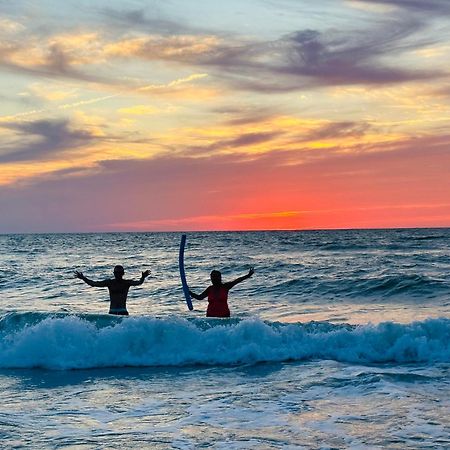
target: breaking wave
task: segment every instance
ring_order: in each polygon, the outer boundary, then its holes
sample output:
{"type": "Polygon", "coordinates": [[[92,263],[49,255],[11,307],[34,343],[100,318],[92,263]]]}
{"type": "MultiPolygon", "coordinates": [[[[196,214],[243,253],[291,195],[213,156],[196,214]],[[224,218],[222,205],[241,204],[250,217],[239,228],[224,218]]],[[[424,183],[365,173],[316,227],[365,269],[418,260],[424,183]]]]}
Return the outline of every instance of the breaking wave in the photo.
{"type": "Polygon", "coordinates": [[[139,317],[118,317],[103,315],[81,315],[38,313],[9,313],[0,320],[0,368],[82,369],[104,367],[214,365],[254,364],[259,362],[319,360],[327,359],[353,363],[405,363],[450,362],[450,319],[443,318],[405,324],[387,322],[375,325],[354,325],[323,322],[291,323],[266,322],[259,319],[199,319],[139,317]]]}

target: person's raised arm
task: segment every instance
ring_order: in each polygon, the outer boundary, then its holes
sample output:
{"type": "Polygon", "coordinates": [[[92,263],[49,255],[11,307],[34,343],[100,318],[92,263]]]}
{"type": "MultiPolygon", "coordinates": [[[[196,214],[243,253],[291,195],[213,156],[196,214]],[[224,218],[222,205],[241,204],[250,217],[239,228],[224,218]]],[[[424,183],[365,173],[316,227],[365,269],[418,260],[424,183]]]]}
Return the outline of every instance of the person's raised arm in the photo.
{"type": "Polygon", "coordinates": [[[251,277],[254,273],[254,269],[252,268],[250,268],[249,272],[245,275],[237,278],[234,280],[230,282],[227,282],[223,284],[227,289],[231,289],[233,287],[237,284],[251,277]]]}
{"type": "Polygon", "coordinates": [[[86,277],[85,277],[83,273],[79,271],[75,271],[74,273],[75,277],[80,279],[90,286],[95,287],[107,287],[108,285],[108,280],[99,281],[95,281],[91,280],[86,277]]]}
{"type": "Polygon", "coordinates": [[[137,286],[143,284],[144,281],[150,274],[151,273],[150,270],[145,270],[147,271],[143,271],[140,279],[135,281],[134,280],[130,281],[130,285],[133,286],[137,286]]]}
{"type": "Polygon", "coordinates": [[[197,300],[202,300],[207,297],[209,288],[207,288],[204,292],[199,295],[189,290],[189,293],[191,297],[197,300]]]}

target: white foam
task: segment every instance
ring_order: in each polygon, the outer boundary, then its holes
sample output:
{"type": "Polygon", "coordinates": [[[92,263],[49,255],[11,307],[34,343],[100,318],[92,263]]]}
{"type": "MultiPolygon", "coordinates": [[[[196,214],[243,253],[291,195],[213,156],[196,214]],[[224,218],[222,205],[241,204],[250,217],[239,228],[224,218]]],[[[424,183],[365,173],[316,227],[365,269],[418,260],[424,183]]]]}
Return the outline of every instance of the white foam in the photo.
{"type": "Polygon", "coordinates": [[[326,323],[290,324],[270,324],[254,318],[238,321],[210,321],[204,320],[190,321],[179,318],[160,319],[147,317],[129,318],[103,326],[76,316],[46,317],[40,322],[4,331],[0,347],[0,368],[26,368],[39,367],[57,369],[133,366],[174,366],[194,364],[225,365],[271,361],[326,359],[349,362],[446,362],[450,361],[450,349],[448,344],[450,335],[450,319],[434,319],[406,324],[386,323],[353,327],[326,323]]]}

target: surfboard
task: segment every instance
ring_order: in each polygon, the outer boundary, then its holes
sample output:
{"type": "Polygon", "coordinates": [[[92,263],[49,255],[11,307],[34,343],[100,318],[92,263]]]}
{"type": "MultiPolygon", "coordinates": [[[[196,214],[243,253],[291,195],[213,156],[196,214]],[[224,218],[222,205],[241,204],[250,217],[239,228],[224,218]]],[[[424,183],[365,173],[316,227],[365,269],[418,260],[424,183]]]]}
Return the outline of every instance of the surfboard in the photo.
{"type": "Polygon", "coordinates": [[[183,291],[186,302],[189,310],[193,310],[193,307],[186,279],[184,265],[184,252],[186,241],[186,234],[181,235],[181,240],[179,254],[179,268],[183,291]]]}

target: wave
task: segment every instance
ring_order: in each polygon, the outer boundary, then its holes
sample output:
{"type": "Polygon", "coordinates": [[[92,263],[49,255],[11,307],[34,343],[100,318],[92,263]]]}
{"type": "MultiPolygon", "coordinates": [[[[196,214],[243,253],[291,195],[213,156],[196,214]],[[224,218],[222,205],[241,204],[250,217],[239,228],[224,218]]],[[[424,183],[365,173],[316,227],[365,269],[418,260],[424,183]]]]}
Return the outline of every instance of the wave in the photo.
{"type": "Polygon", "coordinates": [[[450,319],[443,318],[405,324],[389,322],[373,325],[332,324],[328,322],[288,323],[266,322],[256,318],[246,319],[200,319],[137,317],[118,317],[103,315],[83,315],[36,313],[8,313],[0,322],[0,368],[84,369],[101,367],[215,365],[253,364],[263,362],[299,361],[325,359],[354,363],[413,363],[450,362],[450,319]]]}
{"type": "Polygon", "coordinates": [[[385,274],[377,276],[359,276],[355,273],[348,278],[322,278],[314,276],[290,279],[265,290],[275,295],[282,296],[301,294],[309,299],[311,295],[319,295],[324,298],[344,297],[349,298],[363,298],[367,300],[373,298],[377,299],[384,298],[401,297],[405,299],[418,299],[422,301],[439,296],[450,294],[450,287],[448,281],[417,274],[385,274]]]}
{"type": "Polygon", "coordinates": [[[392,275],[374,278],[362,279],[356,281],[353,291],[356,294],[366,296],[366,295],[381,294],[382,296],[389,297],[401,294],[407,294],[411,296],[418,296],[435,294],[440,290],[448,288],[443,280],[434,279],[423,275],[413,274],[402,274],[400,275],[392,275]]]}

